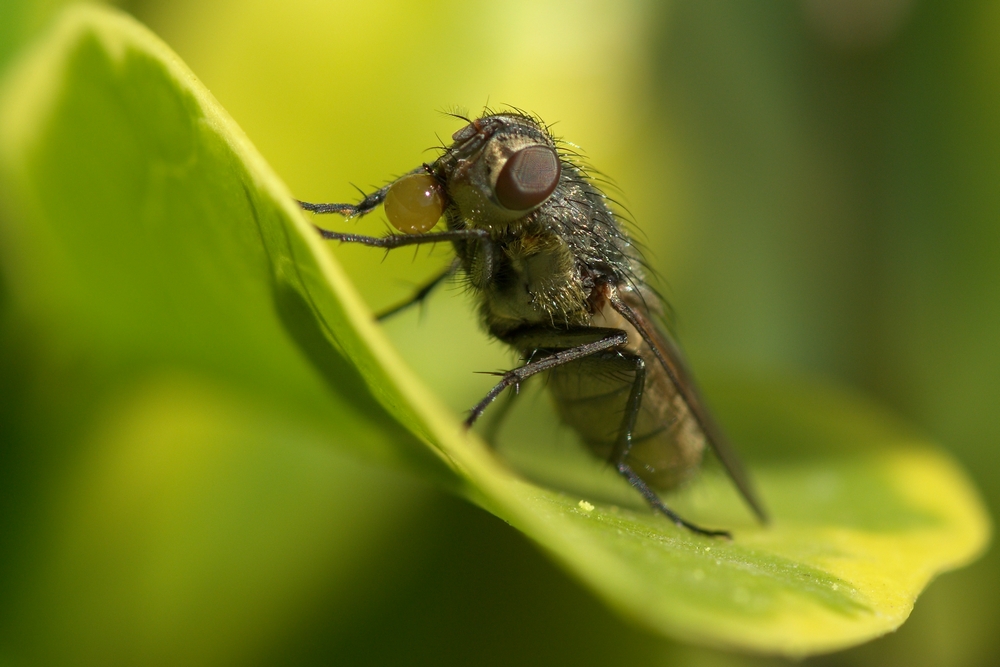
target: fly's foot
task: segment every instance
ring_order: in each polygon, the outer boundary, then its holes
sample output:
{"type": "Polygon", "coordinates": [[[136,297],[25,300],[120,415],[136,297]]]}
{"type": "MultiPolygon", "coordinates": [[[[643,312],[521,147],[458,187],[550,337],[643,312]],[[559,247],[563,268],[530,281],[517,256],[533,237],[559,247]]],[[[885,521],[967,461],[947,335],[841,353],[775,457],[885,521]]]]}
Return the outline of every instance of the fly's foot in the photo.
{"type": "Polygon", "coordinates": [[[702,528],[685,520],[672,510],[666,506],[660,498],[634,470],[624,462],[617,464],[618,472],[628,480],[631,485],[639,491],[654,510],[663,514],[675,524],[696,534],[708,537],[720,537],[725,539],[732,540],[732,534],[727,531],[702,528]]]}

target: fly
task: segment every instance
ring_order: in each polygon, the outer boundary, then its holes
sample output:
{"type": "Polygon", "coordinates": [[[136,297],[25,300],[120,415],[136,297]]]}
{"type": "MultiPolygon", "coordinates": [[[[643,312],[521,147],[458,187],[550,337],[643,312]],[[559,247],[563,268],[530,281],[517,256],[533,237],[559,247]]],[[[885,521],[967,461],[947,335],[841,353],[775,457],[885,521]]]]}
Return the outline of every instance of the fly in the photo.
{"type": "Polygon", "coordinates": [[[465,424],[470,427],[502,392],[544,372],[560,418],[576,431],[594,454],[610,462],[653,509],[696,534],[730,537],[727,531],[706,529],[686,521],[665,504],[654,489],[671,490],[690,477],[699,466],[706,444],[715,452],[745,501],[763,523],[768,518],[735,452],[706,407],[674,341],[656,324],[662,304],[644,280],[641,256],[606,198],[571,149],[556,139],[539,119],[517,111],[487,113],[454,133],[452,142],[435,161],[418,167],[354,204],[300,204],[303,209],[320,214],[335,213],[348,218],[363,216],[382,206],[391,224],[402,233],[376,237],[318,229],[323,238],[387,249],[419,244],[451,242],[457,255],[451,266],[381,318],[424,300],[439,283],[460,272],[478,299],[480,318],[487,332],[520,353],[525,364],[500,375],[500,381],[470,412],[465,424]],[[447,224],[442,231],[432,231],[443,215],[447,224]]]}

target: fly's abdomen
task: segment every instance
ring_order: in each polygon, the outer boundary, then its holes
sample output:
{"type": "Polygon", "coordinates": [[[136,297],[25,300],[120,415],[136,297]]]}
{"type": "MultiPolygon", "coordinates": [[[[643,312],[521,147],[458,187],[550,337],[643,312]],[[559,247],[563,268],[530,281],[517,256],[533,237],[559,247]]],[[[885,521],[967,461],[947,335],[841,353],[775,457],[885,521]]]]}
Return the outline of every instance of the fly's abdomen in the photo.
{"type": "MultiPolygon", "coordinates": [[[[705,438],[697,422],[665,372],[655,358],[646,363],[646,379],[643,396],[632,434],[632,446],[626,462],[652,487],[669,490],[686,480],[699,466],[705,444],[705,438]]],[[[625,413],[635,376],[634,365],[613,352],[602,355],[595,355],[552,370],[549,374],[549,386],[558,412],[563,422],[575,430],[596,456],[611,461],[620,440],[625,413]]]]}

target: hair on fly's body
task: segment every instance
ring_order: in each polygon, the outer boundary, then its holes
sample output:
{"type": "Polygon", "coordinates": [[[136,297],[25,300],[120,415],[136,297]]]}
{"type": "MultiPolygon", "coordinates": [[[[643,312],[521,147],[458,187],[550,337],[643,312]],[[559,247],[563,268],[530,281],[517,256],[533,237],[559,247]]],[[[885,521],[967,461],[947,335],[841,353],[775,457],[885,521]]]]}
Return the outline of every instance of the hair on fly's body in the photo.
{"type": "Polygon", "coordinates": [[[446,279],[459,274],[478,301],[480,319],[488,334],[512,347],[526,362],[504,373],[490,392],[471,409],[465,423],[470,427],[505,390],[517,391],[529,378],[544,373],[560,419],[576,431],[592,453],[608,461],[654,509],[695,534],[730,537],[728,531],[705,529],[687,521],[665,505],[654,489],[671,490],[690,477],[699,466],[706,446],[713,450],[749,507],[763,523],[768,518],[735,452],[708,411],[675,343],[658,324],[663,314],[661,298],[647,285],[645,261],[598,183],[607,178],[583,163],[577,149],[554,138],[547,124],[520,109],[497,112],[488,109],[477,119],[450,113],[465,123],[434,161],[422,165],[364,197],[356,204],[299,202],[303,209],[319,214],[335,213],[348,218],[363,216],[382,206],[390,223],[402,233],[376,237],[316,228],[323,238],[390,250],[404,246],[449,242],[456,255],[448,267],[419,288],[411,298],[379,314],[380,320],[421,302],[446,279]],[[443,215],[445,229],[432,232],[443,215]]]}

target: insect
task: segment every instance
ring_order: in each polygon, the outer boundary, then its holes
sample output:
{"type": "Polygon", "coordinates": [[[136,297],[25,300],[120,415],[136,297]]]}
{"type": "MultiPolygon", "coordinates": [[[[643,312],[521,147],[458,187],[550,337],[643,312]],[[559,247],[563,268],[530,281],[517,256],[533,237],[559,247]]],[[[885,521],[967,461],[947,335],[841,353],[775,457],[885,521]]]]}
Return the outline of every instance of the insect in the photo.
{"type": "Polygon", "coordinates": [[[450,242],[456,254],[452,265],[383,317],[422,301],[433,289],[454,274],[461,273],[477,297],[480,319],[488,332],[521,354],[524,364],[500,375],[499,383],[471,410],[465,424],[470,427],[501,393],[545,372],[559,417],[578,433],[591,452],[605,459],[658,511],[680,526],[702,535],[730,537],[728,531],[704,529],[680,517],[664,503],[654,489],[670,490],[691,476],[700,464],[706,444],[712,448],[750,508],[763,523],[768,519],[738,458],[706,408],[674,342],[656,323],[662,303],[645,282],[641,255],[605,196],[571,147],[556,139],[539,119],[520,111],[487,112],[482,117],[466,121],[435,161],[421,165],[354,204],[298,202],[304,210],[319,214],[335,213],[348,218],[366,215],[382,205],[391,224],[401,232],[378,237],[318,229],[323,238],[387,249],[418,244],[450,242]],[[443,215],[445,229],[433,232],[443,215]]]}

